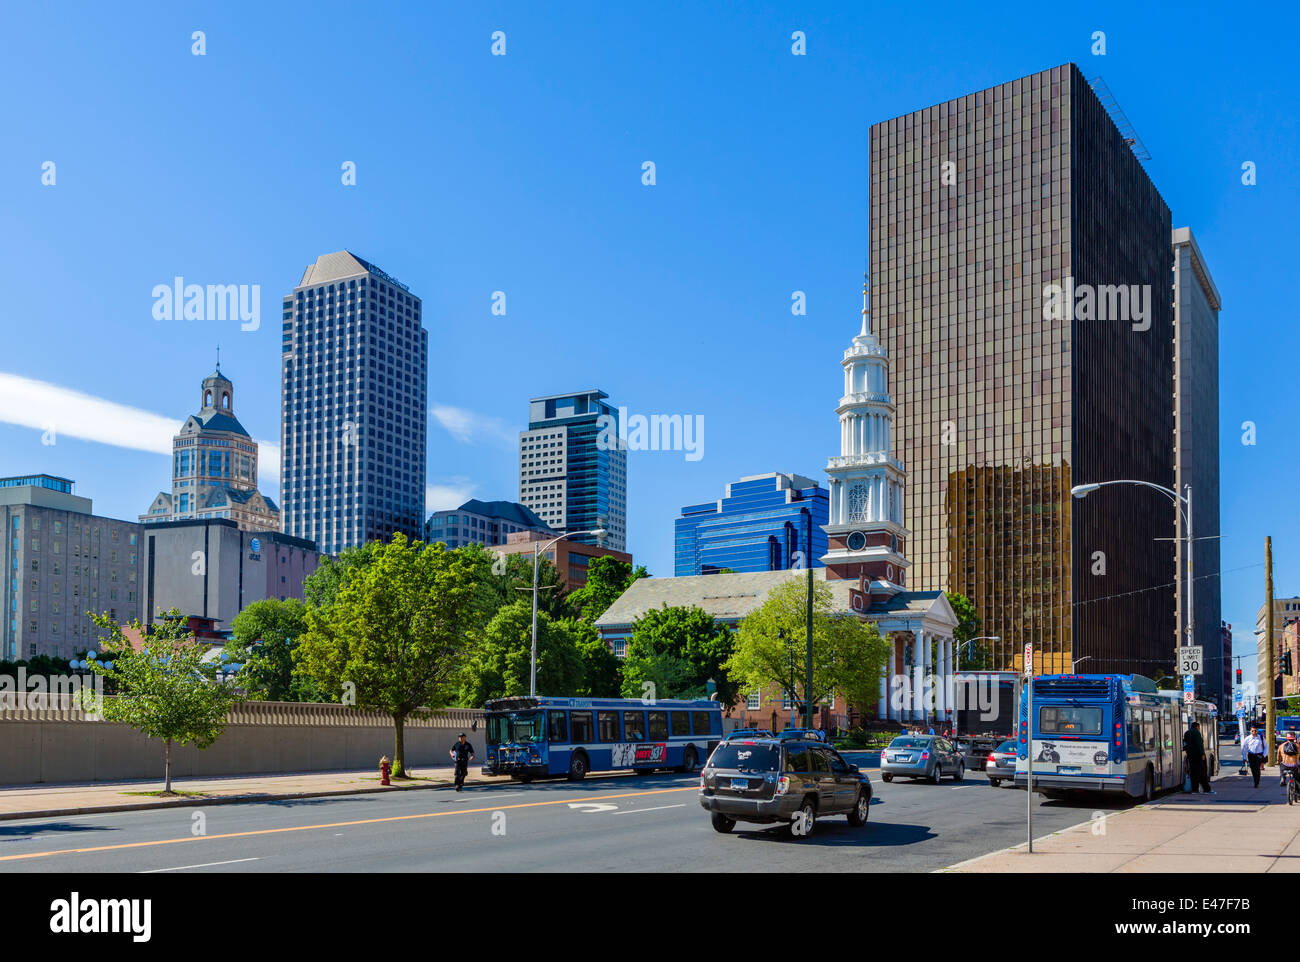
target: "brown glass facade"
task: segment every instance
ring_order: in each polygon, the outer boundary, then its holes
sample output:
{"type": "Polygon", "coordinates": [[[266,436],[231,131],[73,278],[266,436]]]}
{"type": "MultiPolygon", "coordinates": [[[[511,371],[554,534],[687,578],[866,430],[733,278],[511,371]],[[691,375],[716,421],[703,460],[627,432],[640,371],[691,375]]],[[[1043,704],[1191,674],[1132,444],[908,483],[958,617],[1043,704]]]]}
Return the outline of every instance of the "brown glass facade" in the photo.
{"type": "Polygon", "coordinates": [[[1080,671],[1154,672],[1172,663],[1173,588],[1173,542],[1172,505],[1155,491],[1117,485],[1075,502],[1068,491],[1077,482],[1129,478],[1173,484],[1170,211],[1076,66],[1068,64],[890,120],[871,127],[870,255],[874,320],[892,359],[897,413],[893,452],[909,468],[904,521],[911,530],[909,588],[956,590],[970,596],[983,620],[983,633],[1002,637],[992,648],[999,667],[1018,667],[1025,642],[1036,644],[1039,670],[1069,671],[1078,658],[1080,671]],[[1075,286],[1134,285],[1146,295],[1146,319],[1129,303],[1122,319],[1044,319],[1045,288],[1071,278],[1075,286]]]}

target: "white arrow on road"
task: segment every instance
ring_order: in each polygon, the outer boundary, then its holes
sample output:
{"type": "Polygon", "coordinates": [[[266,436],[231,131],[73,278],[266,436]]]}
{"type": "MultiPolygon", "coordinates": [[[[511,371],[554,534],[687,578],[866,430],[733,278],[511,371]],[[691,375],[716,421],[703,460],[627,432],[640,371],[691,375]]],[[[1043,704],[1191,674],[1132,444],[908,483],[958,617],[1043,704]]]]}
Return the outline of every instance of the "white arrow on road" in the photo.
{"type": "Polygon", "coordinates": [[[588,802],[582,802],[578,803],[567,803],[570,809],[582,811],[588,813],[596,813],[616,810],[618,806],[606,803],[588,802]]]}

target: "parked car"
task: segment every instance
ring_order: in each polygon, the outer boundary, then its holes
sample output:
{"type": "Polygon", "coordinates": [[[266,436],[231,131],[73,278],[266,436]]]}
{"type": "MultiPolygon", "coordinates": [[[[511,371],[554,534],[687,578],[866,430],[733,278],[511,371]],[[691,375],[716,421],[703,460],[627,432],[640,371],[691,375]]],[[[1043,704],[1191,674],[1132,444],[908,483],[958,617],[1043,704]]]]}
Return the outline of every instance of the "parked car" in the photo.
{"type": "Polygon", "coordinates": [[[825,743],[828,741],[825,733],[818,729],[795,729],[786,729],[778,733],[777,737],[783,740],[791,739],[810,740],[825,743]]]}
{"type": "Polygon", "coordinates": [[[907,735],[897,737],[881,753],[881,778],[888,783],[896,776],[928,780],[937,785],[944,775],[950,775],[959,782],[964,777],[965,765],[963,756],[951,742],[941,736],[933,735],[907,735]]]}
{"type": "Polygon", "coordinates": [[[984,770],[989,779],[990,785],[998,788],[1003,781],[1010,781],[1014,786],[1014,780],[1018,753],[1016,740],[1007,740],[1002,743],[988,755],[984,770]]]}
{"type": "Polygon", "coordinates": [[[767,738],[740,739],[730,738],[716,747],[701,772],[699,799],[702,808],[711,813],[712,826],[720,833],[730,833],[739,821],[763,824],[785,823],[793,836],[808,836],[819,819],[844,814],[853,827],[863,826],[867,821],[872,795],[871,783],[858,767],[847,762],[830,746],[810,740],[767,738]]]}

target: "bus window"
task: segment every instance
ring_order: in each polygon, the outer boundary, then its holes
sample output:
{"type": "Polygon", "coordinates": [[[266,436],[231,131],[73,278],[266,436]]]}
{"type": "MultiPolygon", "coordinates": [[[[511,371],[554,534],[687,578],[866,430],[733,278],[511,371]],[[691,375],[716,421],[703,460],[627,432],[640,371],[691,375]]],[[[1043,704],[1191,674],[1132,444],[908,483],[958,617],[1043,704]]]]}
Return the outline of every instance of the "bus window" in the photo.
{"type": "Polygon", "coordinates": [[[643,712],[637,711],[624,711],[623,715],[624,737],[626,741],[645,740],[645,716],[643,712]]]}
{"type": "Polygon", "coordinates": [[[1102,720],[1103,710],[1099,707],[1092,707],[1061,705],[1046,705],[1041,707],[1038,723],[1039,733],[1043,735],[1100,735],[1102,731],[1102,720]]]}
{"type": "Polygon", "coordinates": [[[489,715],[487,721],[488,732],[487,737],[489,744],[501,744],[509,741],[509,717],[504,715],[489,715]]]}
{"type": "Polygon", "coordinates": [[[599,711],[597,715],[599,742],[619,742],[619,734],[617,713],[613,711],[599,711]]]}
{"type": "Polygon", "coordinates": [[[653,741],[664,741],[669,737],[668,715],[667,711],[649,711],[648,716],[648,731],[649,739],[653,741]]]}
{"type": "Polygon", "coordinates": [[[590,711],[576,711],[571,713],[570,721],[572,741],[578,743],[591,742],[593,738],[593,717],[590,711]]]}
{"type": "Polygon", "coordinates": [[[684,711],[670,711],[671,731],[672,736],[690,736],[690,717],[688,713],[684,711]]]}
{"type": "Polygon", "coordinates": [[[696,735],[706,735],[712,733],[710,712],[704,711],[696,711],[691,713],[693,732],[696,735]]]}
{"type": "Polygon", "coordinates": [[[549,711],[549,741],[562,743],[567,741],[567,736],[566,713],[561,710],[553,709],[549,711]]]}
{"type": "Polygon", "coordinates": [[[1139,753],[1144,751],[1140,713],[1135,710],[1130,713],[1128,721],[1128,753],[1139,753]]]}
{"type": "Polygon", "coordinates": [[[1145,752],[1155,752],[1157,747],[1156,740],[1155,723],[1153,713],[1149,710],[1143,709],[1142,714],[1143,746],[1145,752]]]}

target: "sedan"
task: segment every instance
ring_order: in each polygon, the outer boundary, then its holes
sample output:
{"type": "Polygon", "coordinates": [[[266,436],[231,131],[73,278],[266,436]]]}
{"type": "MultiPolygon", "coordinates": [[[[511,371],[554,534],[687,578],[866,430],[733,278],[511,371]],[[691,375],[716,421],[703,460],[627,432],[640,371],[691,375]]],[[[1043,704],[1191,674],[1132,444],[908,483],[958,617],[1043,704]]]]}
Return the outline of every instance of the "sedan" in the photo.
{"type": "Polygon", "coordinates": [[[949,775],[959,782],[964,777],[965,767],[964,758],[952,743],[939,735],[903,735],[895,738],[881,754],[881,778],[888,783],[896,776],[918,779],[923,778],[937,784],[944,775],[949,775]]]}
{"type": "Polygon", "coordinates": [[[998,787],[1004,781],[1010,781],[1014,786],[1014,779],[1018,754],[1017,743],[1013,740],[1006,740],[990,753],[986,761],[985,772],[988,777],[991,786],[998,787]]]}

